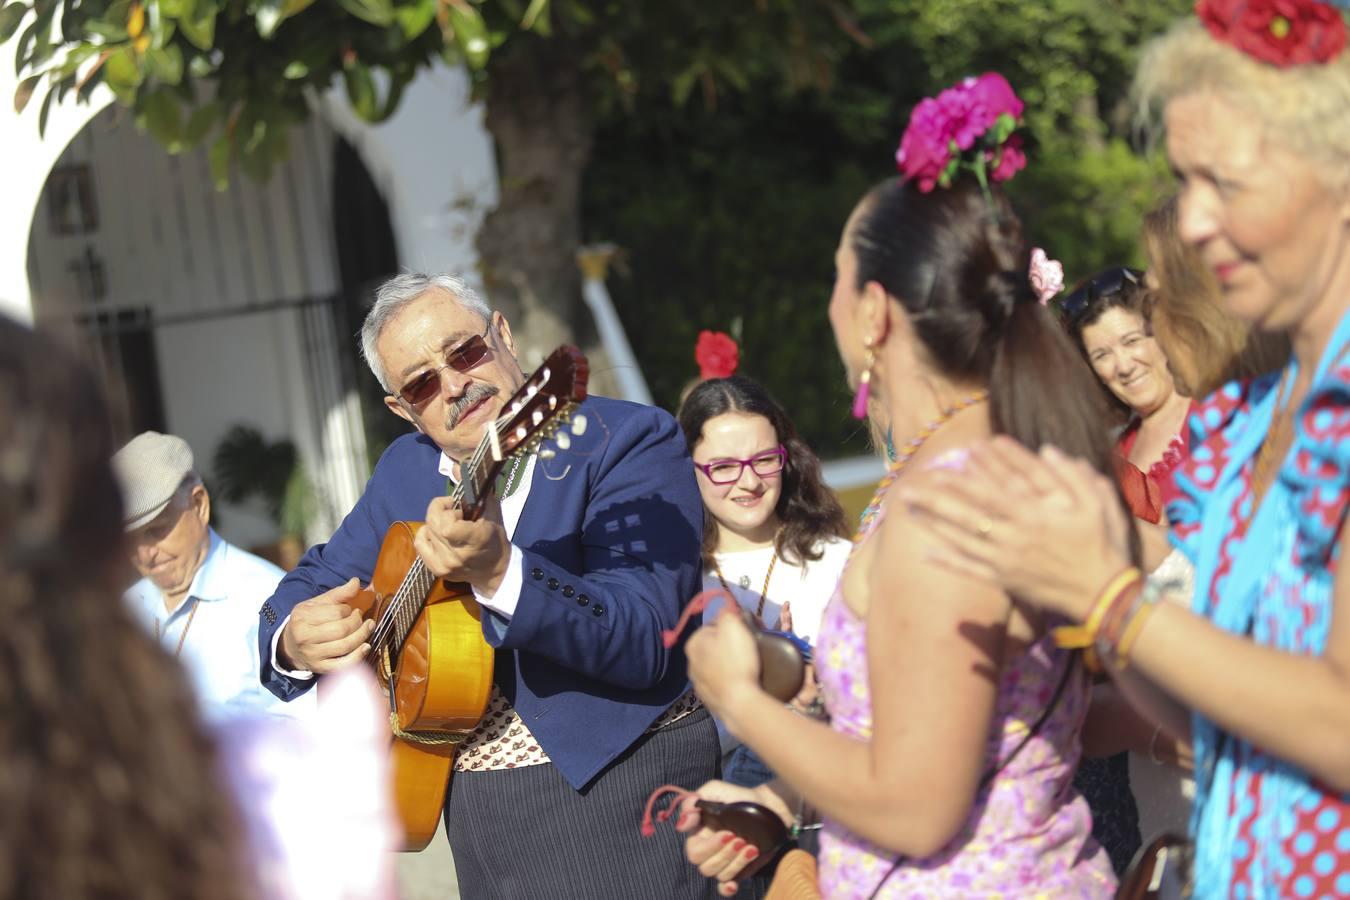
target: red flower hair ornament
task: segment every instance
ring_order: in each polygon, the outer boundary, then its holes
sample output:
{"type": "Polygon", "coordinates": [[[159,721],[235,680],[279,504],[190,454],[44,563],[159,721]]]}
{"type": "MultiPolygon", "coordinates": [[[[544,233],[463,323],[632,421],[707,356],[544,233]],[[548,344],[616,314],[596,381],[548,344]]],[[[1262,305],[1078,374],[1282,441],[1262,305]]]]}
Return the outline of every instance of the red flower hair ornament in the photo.
{"type": "Polygon", "coordinates": [[[1344,50],[1347,40],[1347,27],[1340,11],[1328,3],[1317,0],[1198,0],[1195,10],[1201,22],[1215,39],[1228,44],[1258,60],[1281,68],[1330,62],[1344,50]]]}
{"type": "Polygon", "coordinates": [[[700,370],[700,379],[704,380],[729,377],[735,373],[739,365],[739,349],[737,343],[725,333],[703,330],[699,335],[695,350],[695,358],[700,370]]]}

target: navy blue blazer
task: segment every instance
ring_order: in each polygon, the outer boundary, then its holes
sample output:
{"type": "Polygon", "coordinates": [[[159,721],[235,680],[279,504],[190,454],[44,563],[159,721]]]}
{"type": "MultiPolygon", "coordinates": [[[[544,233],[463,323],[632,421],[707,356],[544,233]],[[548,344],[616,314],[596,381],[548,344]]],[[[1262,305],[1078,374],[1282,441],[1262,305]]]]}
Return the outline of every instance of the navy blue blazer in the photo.
{"type": "MultiPolygon", "coordinates": [[[[512,540],[524,555],[524,581],[516,613],[508,620],[485,609],[483,629],[486,640],[497,649],[495,681],[565,779],[579,790],[633,743],[688,686],[685,657],[680,647],[664,649],[660,632],[674,626],[683,607],[700,589],[703,508],[685,441],[673,417],[662,410],[611,399],[591,398],[581,408],[588,421],[587,433],[549,460],[537,460],[529,493],[512,540]]],[[[260,610],[261,683],[287,701],[307,691],[315,681],[285,677],[271,666],[272,636],[296,604],[355,578],[369,583],[385,531],[396,520],[422,521],[431,500],[446,493],[446,479],[438,470],[440,449],[424,435],[410,434],[397,439],[382,456],[362,496],[328,543],[313,547],[260,610]]]]}

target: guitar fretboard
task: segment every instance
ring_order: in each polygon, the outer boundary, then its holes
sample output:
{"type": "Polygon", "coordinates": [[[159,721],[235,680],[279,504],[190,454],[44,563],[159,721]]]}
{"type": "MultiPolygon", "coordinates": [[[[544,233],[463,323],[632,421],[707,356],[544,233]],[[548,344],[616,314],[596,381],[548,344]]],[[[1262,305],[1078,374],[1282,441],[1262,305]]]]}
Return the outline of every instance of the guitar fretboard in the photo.
{"type": "Polygon", "coordinates": [[[419,557],[413,563],[390,608],[392,616],[390,641],[392,646],[396,651],[401,649],[409,634],[426,598],[434,585],[436,579],[419,557]]]}
{"type": "MultiPolygon", "coordinates": [[[[387,606],[372,641],[372,657],[378,657],[380,651],[387,648],[395,657],[403,646],[435,583],[437,577],[430,572],[420,557],[414,560],[398,590],[387,606]]],[[[462,508],[467,484],[470,489],[470,496],[478,498],[490,484],[490,480],[498,463],[489,452],[489,442],[486,436],[470,459],[461,465],[461,480],[451,495],[455,508],[462,508]]]]}

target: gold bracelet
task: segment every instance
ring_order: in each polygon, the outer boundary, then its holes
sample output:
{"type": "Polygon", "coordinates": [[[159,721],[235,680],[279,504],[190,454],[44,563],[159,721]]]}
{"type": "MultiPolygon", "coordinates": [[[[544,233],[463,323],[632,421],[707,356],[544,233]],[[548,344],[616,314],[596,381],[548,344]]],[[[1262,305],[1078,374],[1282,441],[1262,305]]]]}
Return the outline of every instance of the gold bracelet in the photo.
{"type": "Polygon", "coordinates": [[[1109,610],[1125,591],[1144,578],[1139,568],[1131,566],[1122,571],[1110,580],[1098,596],[1085,623],[1081,625],[1058,626],[1052,630],[1056,645],[1063,649],[1080,649],[1092,646],[1096,639],[1096,633],[1109,610]]]}
{"type": "Polygon", "coordinates": [[[1149,618],[1157,607],[1157,597],[1145,595],[1142,599],[1126,626],[1120,639],[1114,650],[1114,662],[1117,668],[1123,671],[1128,668],[1130,652],[1143,628],[1144,624],[1149,618]]]}

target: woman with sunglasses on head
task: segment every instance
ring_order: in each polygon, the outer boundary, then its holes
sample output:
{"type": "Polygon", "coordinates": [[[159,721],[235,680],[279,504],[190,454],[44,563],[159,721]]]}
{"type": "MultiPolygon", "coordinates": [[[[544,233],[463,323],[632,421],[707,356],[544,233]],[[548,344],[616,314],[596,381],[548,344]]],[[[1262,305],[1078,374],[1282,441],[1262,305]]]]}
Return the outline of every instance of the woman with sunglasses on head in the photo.
{"type": "MultiPolygon", "coordinates": [[[[873,401],[885,410],[898,452],[823,617],[814,655],[830,724],[793,715],[759,688],[753,637],[738,617],[723,614],[695,633],[688,645],[691,678],[704,702],[779,775],[778,779],[751,792],[714,781],[697,792],[699,800],[756,800],[789,821],[813,808],[821,817],[819,889],[827,897],[1111,896],[1116,883],[1105,855],[1091,837],[1088,808],[1070,786],[1090,685],[1074,654],[1055,649],[1048,634],[1055,620],[1030,611],[1003,590],[945,571],[929,562],[932,539],[895,499],[892,489],[960,463],[968,446],[998,432],[1028,443],[1065,442],[1108,470],[1112,446],[1100,423],[1106,411],[1089,369],[1032,287],[1028,271],[1031,253],[1001,184],[1025,163],[1014,130],[1023,106],[1003,77],[992,73],[963,82],[916,107],[898,157],[904,177],[881,182],[856,204],[839,240],[830,315],[836,342],[856,395],[853,414],[861,419],[873,401]]],[[[695,797],[679,808],[689,859],[727,891],[758,848],[703,824],[695,797]]]]}
{"type": "Polygon", "coordinates": [[[1171,552],[1166,536],[1165,506],[1175,494],[1170,474],[1187,455],[1186,421],[1192,401],[1176,389],[1168,358],[1154,338],[1146,313],[1148,292],[1142,271],[1119,267],[1102,272],[1071,293],[1060,306],[1066,326],[1112,399],[1124,427],[1118,441],[1120,482],[1131,511],[1140,519],[1146,566],[1152,570],[1171,552]]]}
{"type": "MultiPolygon", "coordinates": [[[[1117,477],[1142,539],[1145,570],[1188,580],[1189,564],[1171,550],[1166,531],[1165,505],[1176,495],[1170,474],[1188,455],[1185,424],[1192,402],[1176,389],[1168,358],[1153,336],[1147,310],[1149,295],[1143,272],[1119,266],[1095,275],[1069,294],[1059,306],[1064,325],[1079,346],[1111,400],[1116,424],[1124,424],[1117,442],[1117,477]]],[[[1095,686],[1092,710],[1083,730],[1085,758],[1074,781],[1093,809],[1093,833],[1108,850],[1117,873],[1123,872],[1141,844],[1157,828],[1184,819],[1187,799],[1172,768],[1155,777],[1153,762],[1171,758],[1177,747],[1169,736],[1135,712],[1108,681],[1095,686]]]]}
{"type": "MultiPolygon", "coordinates": [[[[784,409],[756,381],[741,375],[702,381],[687,396],[677,416],[689,445],[705,510],[703,553],[705,590],[723,589],[764,627],[792,632],[813,645],[825,604],[833,592],[851,548],[843,508],[823,481],[819,461],[799,436],[784,409]]],[[[754,788],[773,777],[756,755],[719,725],[724,755],[723,778],[733,784],[754,788]]],[[[816,690],[809,682],[794,703],[801,712],[812,712],[816,690]]],[[[712,621],[724,604],[716,598],[705,608],[705,621],[712,621]]]]}
{"type": "Polygon", "coordinates": [[[1350,896],[1350,574],[1341,568],[1350,539],[1344,525],[1350,501],[1350,115],[1350,56],[1344,12],[1315,0],[1235,5],[1203,0],[1197,21],[1181,22],[1146,52],[1136,84],[1144,103],[1164,111],[1168,153],[1180,182],[1178,232],[1218,278],[1224,308],[1257,329],[1289,335],[1293,357],[1276,373],[1224,386],[1193,415],[1192,457],[1175,476],[1182,495],[1170,509],[1174,542],[1195,564],[1195,592],[1190,605],[1156,602],[1163,586],[1139,582],[1119,544],[1122,521],[1103,496],[1107,485],[1079,464],[1048,450],[1040,457],[997,443],[947,493],[916,492],[907,498],[948,546],[939,554],[954,570],[984,575],[1042,607],[1085,623],[1065,639],[1093,644],[1135,703],[1165,728],[1192,737],[1196,761],[1194,896],[1203,897],[1313,897],[1350,896]],[[1135,589],[1113,596],[1100,587],[1118,576],[1135,579],[1135,589]],[[1034,543],[1017,535],[1034,518],[1039,534],[1034,543]]]}

